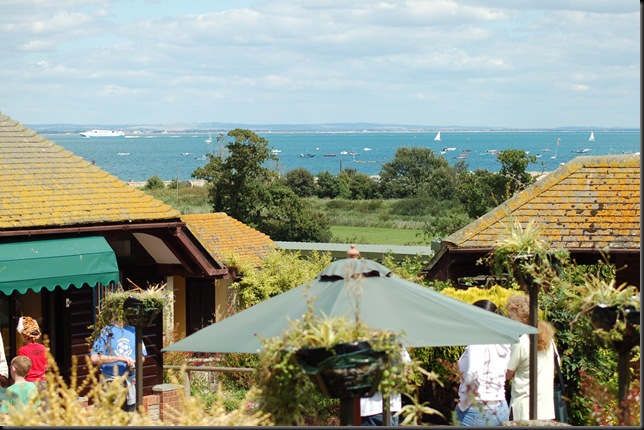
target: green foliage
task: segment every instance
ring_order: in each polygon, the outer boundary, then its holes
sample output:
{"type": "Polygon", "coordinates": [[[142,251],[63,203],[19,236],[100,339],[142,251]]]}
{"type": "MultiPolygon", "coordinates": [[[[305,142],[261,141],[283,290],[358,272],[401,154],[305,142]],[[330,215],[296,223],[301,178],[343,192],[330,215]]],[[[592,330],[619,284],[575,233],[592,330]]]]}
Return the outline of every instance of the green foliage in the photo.
{"type": "Polygon", "coordinates": [[[488,264],[492,274],[501,279],[506,278],[509,286],[514,281],[520,286],[526,288],[533,284],[546,290],[558,278],[557,273],[560,267],[569,264],[569,255],[566,249],[550,250],[550,244],[542,237],[540,227],[531,219],[524,227],[519,221],[515,220],[505,225],[505,231],[493,245],[493,250],[477,263],[482,264],[488,264]]]}
{"type": "Polygon", "coordinates": [[[532,175],[526,172],[528,165],[537,161],[536,156],[529,156],[524,150],[510,149],[499,152],[497,159],[501,164],[499,175],[505,179],[506,189],[508,193],[507,197],[509,198],[517,192],[522,190],[535,181],[532,175]]]}
{"type": "Polygon", "coordinates": [[[294,193],[300,197],[310,197],[316,194],[316,183],[315,178],[311,172],[304,168],[296,168],[286,173],[285,178],[285,183],[294,193]]]}
{"type": "Polygon", "coordinates": [[[415,196],[420,190],[427,190],[431,192],[433,186],[432,181],[438,179],[432,174],[438,171],[445,173],[445,168],[450,169],[448,160],[441,156],[437,156],[430,148],[406,147],[399,147],[396,152],[392,161],[382,165],[380,176],[380,184],[383,197],[388,198],[406,198],[415,196]]]}
{"type": "Polygon", "coordinates": [[[459,179],[455,189],[455,195],[462,204],[467,214],[472,218],[478,218],[497,206],[504,200],[504,188],[500,183],[498,174],[486,170],[478,169],[473,172],[462,171],[459,175],[459,179]]]}
{"type": "Polygon", "coordinates": [[[343,189],[347,186],[336,176],[327,171],[323,171],[317,175],[317,197],[322,198],[329,198],[333,199],[338,197],[344,193],[349,193],[343,189]]]}
{"type": "Polygon", "coordinates": [[[270,413],[276,425],[303,425],[305,416],[317,410],[316,405],[309,404],[311,397],[305,397],[305,392],[311,384],[294,358],[295,353],[302,348],[330,348],[339,343],[348,343],[356,341],[368,341],[374,350],[385,352],[387,357],[378,389],[383,394],[415,392],[419,374],[431,378],[435,377],[421,368],[418,362],[405,363],[400,360],[402,353],[402,346],[397,340],[400,335],[384,330],[374,330],[358,320],[352,320],[347,317],[337,317],[315,316],[310,302],[309,310],[300,320],[292,321],[289,327],[282,335],[275,338],[262,340],[263,349],[260,355],[260,366],[258,371],[260,392],[257,398],[260,409],[266,413],[270,413]]]}
{"type": "Polygon", "coordinates": [[[102,299],[96,317],[96,323],[89,327],[92,331],[91,335],[86,339],[87,344],[91,347],[102,331],[105,327],[111,325],[115,322],[127,322],[127,318],[124,310],[124,302],[131,297],[141,301],[143,309],[154,309],[167,310],[172,302],[170,296],[165,290],[165,284],[150,285],[147,289],[143,289],[135,285],[132,289],[126,290],[119,284],[114,291],[108,291],[102,299]]]}
{"type": "MultiPolygon", "coordinates": [[[[224,212],[236,219],[249,224],[256,224],[265,203],[262,198],[266,185],[276,180],[276,174],[262,165],[268,160],[276,160],[275,156],[270,153],[267,140],[258,136],[250,130],[235,129],[227,132],[227,137],[232,139],[226,143],[225,147],[229,152],[229,156],[223,159],[212,156],[207,164],[201,171],[193,173],[193,176],[210,177],[212,185],[211,192],[211,200],[214,212],[224,212]],[[210,173],[206,176],[204,172],[210,173]]],[[[220,137],[218,140],[227,140],[220,137]]]]}
{"type": "Polygon", "coordinates": [[[155,175],[155,176],[150,177],[147,181],[145,187],[144,185],[144,189],[149,190],[155,190],[165,188],[165,186],[164,182],[160,177],[155,175]]]}
{"type": "Polygon", "coordinates": [[[308,256],[304,256],[300,254],[277,250],[268,255],[261,269],[253,268],[245,268],[243,278],[231,286],[239,289],[239,309],[244,309],[276,295],[313,280],[321,271],[331,263],[331,253],[319,253],[315,251],[308,256]]]}
{"type": "Polygon", "coordinates": [[[512,294],[518,294],[518,292],[514,290],[505,288],[499,285],[495,285],[489,288],[470,287],[466,289],[444,288],[441,293],[454,298],[458,299],[467,303],[472,304],[479,300],[486,299],[491,301],[499,308],[501,312],[505,313],[505,308],[507,300],[512,294]]]}
{"type": "Polygon", "coordinates": [[[341,197],[354,200],[370,199],[379,198],[379,191],[377,181],[366,174],[357,172],[355,169],[346,169],[338,174],[338,178],[343,185],[341,191],[341,197]]]}

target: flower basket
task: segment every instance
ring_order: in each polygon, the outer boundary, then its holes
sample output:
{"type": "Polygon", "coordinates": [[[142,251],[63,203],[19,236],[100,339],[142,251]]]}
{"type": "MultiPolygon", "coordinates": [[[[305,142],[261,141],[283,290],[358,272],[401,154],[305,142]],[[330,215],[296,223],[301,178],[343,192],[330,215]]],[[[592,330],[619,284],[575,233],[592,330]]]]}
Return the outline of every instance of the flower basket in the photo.
{"type": "Polygon", "coordinates": [[[130,325],[135,326],[140,326],[142,327],[152,325],[154,321],[162,310],[162,306],[154,306],[146,303],[136,297],[130,296],[123,303],[123,307],[124,315],[130,325]]]}
{"type": "Polygon", "coordinates": [[[331,398],[345,398],[370,397],[375,394],[383,372],[387,353],[373,350],[367,341],[360,342],[342,343],[336,345],[329,349],[325,348],[302,348],[296,352],[295,357],[302,369],[323,394],[331,398]]]}
{"type": "Polygon", "coordinates": [[[618,320],[627,323],[622,335],[622,340],[613,342],[618,349],[626,348],[628,351],[634,346],[640,344],[640,335],[639,330],[635,327],[640,325],[640,311],[633,306],[605,306],[599,305],[592,309],[590,316],[591,324],[594,329],[598,330],[600,329],[609,332],[616,329],[618,320]]]}

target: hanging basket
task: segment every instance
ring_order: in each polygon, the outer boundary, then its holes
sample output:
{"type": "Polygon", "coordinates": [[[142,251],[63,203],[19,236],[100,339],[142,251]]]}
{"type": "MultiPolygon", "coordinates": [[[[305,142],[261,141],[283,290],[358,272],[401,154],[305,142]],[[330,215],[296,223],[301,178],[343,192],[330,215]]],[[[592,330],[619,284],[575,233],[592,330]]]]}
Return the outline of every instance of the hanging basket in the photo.
{"type": "Polygon", "coordinates": [[[361,342],[342,343],[330,348],[303,348],[297,351],[295,355],[297,362],[322,393],[331,398],[345,398],[370,397],[375,394],[382,375],[387,356],[384,351],[374,351],[366,340],[361,342]]]}
{"type": "Polygon", "coordinates": [[[614,329],[618,321],[623,321],[627,324],[622,336],[622,340],[613,342],[615,350],[629,350],[634,346],[640,344],[640,333],[637,328],[640,324],[640,311],[633,306],[605,306],[599,305],[591,310],[590,319],[592,327],[597,330],[601,329],[608,332],[614,329]]]}
{"type": "Polygon", "coordinates": [[[152,325],[159,314],[162,310],[162,306],[151,306],[147,305],[141,300],[130,295],[123,303],[123,307],[124,315],[130,325],[135,326],[140,326],[142,327],[152,325]]]}

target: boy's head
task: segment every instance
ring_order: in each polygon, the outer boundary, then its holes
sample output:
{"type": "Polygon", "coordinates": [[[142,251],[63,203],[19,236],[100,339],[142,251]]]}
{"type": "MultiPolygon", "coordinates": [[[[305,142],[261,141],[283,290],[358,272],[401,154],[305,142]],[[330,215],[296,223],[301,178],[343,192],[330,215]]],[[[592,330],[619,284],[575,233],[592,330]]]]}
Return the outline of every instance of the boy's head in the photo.
{"type": "Polygon", "coordinates": [[[11,363],[11,367],[16,376],[25,377],[28,373],[31,368],[32,364],[31,360],[25,356],[17,356],[12,359],[11,363]]]}

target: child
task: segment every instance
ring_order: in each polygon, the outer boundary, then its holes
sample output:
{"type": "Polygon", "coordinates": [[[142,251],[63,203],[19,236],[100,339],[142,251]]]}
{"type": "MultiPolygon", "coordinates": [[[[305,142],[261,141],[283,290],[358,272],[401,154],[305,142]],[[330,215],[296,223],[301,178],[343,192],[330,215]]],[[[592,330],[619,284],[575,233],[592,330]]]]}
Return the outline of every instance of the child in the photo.
{"type": "MultiPolygon", "coordinates": [[[[38,390],[36,386],[33,382],[26,381],[25,377],[28,373],[31,367],[31,360],[25,356],[16,356],[11,362],[10,368],[11,376],[14,380],[14,384],[8,387],[6,391],[7,399],[3,401],[0,407],[0,412],[10,412],[9,403],[13,406],[12,410],[20,412],[23,406],[29,403],[31,399],[38,396],[38,390]]],[[[41,403],[38,399],[34,404],[34,409],[41,403]]]]}
{"type": "Polygon", "coordinates": [[[32,364],[31,368],[25,378],[26,381],[35,382],[40,390],[46,389],[46,384],[44,375],[48,364],[47,352],[45,346],[36,342],[41,336],[41,332],[38,323],[32,318],[28,316],[24,316],[19,319],[17,328],[17,332],[21,334],[22,340],[24,345],[18,351],[18,356],[25,356],[30,358],[32,364]]]}

